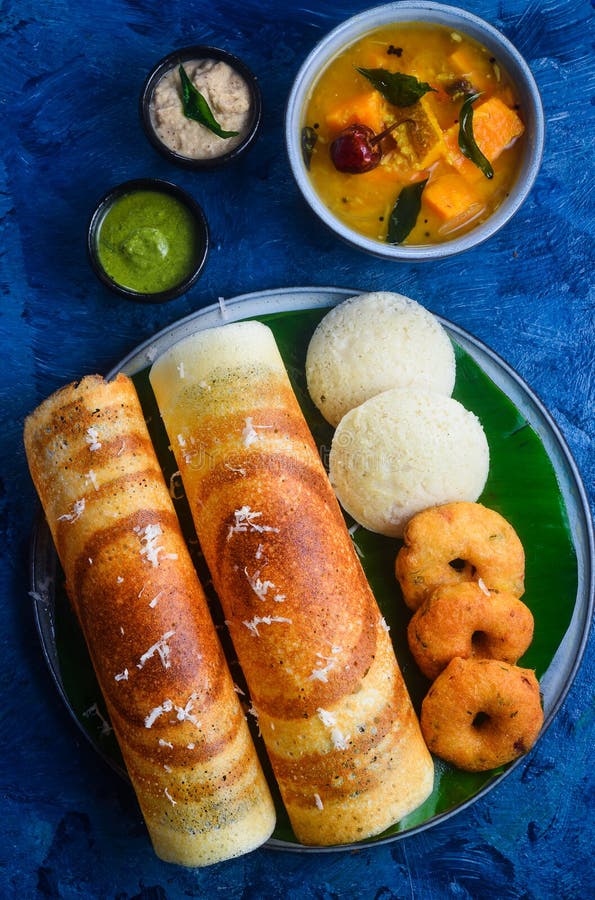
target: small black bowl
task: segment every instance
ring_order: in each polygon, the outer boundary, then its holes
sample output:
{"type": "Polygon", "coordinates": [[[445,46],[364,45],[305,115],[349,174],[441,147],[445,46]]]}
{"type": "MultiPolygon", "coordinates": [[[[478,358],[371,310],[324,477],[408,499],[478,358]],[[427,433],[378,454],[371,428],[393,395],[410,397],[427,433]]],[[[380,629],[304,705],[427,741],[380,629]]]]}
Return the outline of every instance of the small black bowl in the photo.
{"type": "Polygon", "coordinates": [[[224,50],[206,45],[196,45],[177,50],[169,54],[158,62],[149,74],[144,84],[140,97],[139,111],[144,130],[148,139],[155,149],[172,162],[184,167],[197,170],[216,168],[227,164],[238,158],[254,142],[261,123],[262,115],[262,97],[258,79],[239,58],[224,50]],[[186,61],[196,59],[213,59],[225,62],[239,73],[247,84],[250,92],[252,112],[248,129],[245,138],[230,151],[219,156],[208,158],[194,158],[182,155],[166,146],[157,135],[151,113],[153,95],[156,85],[168,71],[186,61]]]}
{"type": "Polygon", "coordinates": [[[87,232],[87,251],[92,268],[101,282],[114,292],[128,299],[143,302],[157,303],[175,299],[190,289],[199,278],[205,265],[209,249],[209,233],[207,221],[201,207],[190,195],[175,184],[160,179],[150,178],[140,178],[122,183],[108,191],[99,202],[91,216],[87,232]],[[194,218],[199,238],[195,264],[190,274],[176,285],[165,290],[150,293],[138,292],[119,284],[104,269],[99,259],[97,241],[100,227],[105,216],[115,201],[127,194],[146,190],[161,192],[172,196],[185,205],[194,218]]]}

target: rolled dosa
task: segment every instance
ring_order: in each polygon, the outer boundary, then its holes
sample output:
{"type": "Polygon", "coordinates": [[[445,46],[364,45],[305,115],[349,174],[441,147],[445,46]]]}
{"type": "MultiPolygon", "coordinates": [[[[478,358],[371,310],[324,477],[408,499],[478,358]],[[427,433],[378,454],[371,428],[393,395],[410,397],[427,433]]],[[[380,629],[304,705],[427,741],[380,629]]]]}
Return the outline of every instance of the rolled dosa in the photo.
{"type": "Polygon", "coordinates": [[[65,576],[67,590],[76,611],[120,747],[157,855],[168,861],[189,866],[206,865],[247,852],[267,840],[275,826],[274,806],[202,590],[190,557],[144,421],[142,410],[132,382],[122,374],[109,383],[99,376],[89,376],[54,393],[26,419],[24,437],[30,471],[44,509],[65,576]]]}
{"type": "Polygon", "coordinates": [[[421,804],[433,789],[433,766],[397,663],[388,630],[364,574],[315,445],[288,378],[271,330],[259,322],[244,322],[201,332],[175,344],[154,363],[149,376],[179,467],[197,532],[250,692],[254,712],[296,837],[304,844],[328,845],[346,843],[377,834],[421,804]]]}

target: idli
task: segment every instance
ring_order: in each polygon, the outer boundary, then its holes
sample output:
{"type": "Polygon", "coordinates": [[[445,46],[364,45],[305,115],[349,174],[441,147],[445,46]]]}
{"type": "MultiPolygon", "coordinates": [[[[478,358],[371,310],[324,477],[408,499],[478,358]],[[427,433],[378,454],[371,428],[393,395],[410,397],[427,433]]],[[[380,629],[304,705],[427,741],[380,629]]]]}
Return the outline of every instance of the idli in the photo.
{"type": "Polygon", "coordinates": [[[393,537],[400,537],[409,519],[423,509],[453,501],[476,501],[484,488],[489,469],[489,448],[483,428],[477,417],[452,398],[424,390],[391,389],[375,396],[346,414],[335,431],[329,458],[330,479],[341,505],[356,521],[371,531],[393,537]]]}
{"type": "Polygon", "coordinates": [[[335,427],[348,411],[387,389],[413,387],[435,391],[445,396],[451,396],[455,381],[455,357],[450,338],[435,316],[415,301],[396,293],[374,292],[350,298],[332,309],[317,326],[309,344],[306,361],[306,379],[311,398],[327,421],[335,427]]]}

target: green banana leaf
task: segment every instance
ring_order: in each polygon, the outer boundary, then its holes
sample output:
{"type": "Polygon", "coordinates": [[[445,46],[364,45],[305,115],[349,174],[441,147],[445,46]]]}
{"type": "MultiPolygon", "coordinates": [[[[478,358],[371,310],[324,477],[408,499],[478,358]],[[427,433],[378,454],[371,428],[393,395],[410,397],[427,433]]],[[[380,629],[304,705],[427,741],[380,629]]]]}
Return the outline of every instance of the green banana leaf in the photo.
{"type": "MultiPolygon", "coordinates": [[[[526,593],[523,598],[535,617],[535,638],[520,664],[535,670],[538,678],[546,671],[569,625],[577,596],[577,560],[563,497],[550,459],[540,438],[501,389],[496,386],[467,352],[455,344],[457,375],[454,397],[479,417],[487,435],[491,454],[490,473],[480,502],[500,512],[515,527],[526,551],[526,593]]],[[[54,600],[55,640],[64,700],[92,743],[114,768],[125,771],[114,736],[105,728],[106,713],[78,624],[69,606],[58,575],[54,600]]],[[[394,560],[401,543],[358,528],[354,537],[362,556],[363,565],[387,623],[407,686],[418,711],[429,684],[417,669],[407,646],[406,629],[411,613],[404,604],[394,574],[394,560]]],[[[312,403],[306,389],[304,366],[308,340],[327,309],[321,308],[257,316],[273,330],[300,403],[323,457],[330,447],[333,432],[312,403]]],[[[424,827],[478,797],[505,771],[507,767],[485,773],[466,773],[437,760],[434,791],[422,806],[372,841],[424,827]]],[[[148,381],[148,367],[133,376],[167,480],[177,470],[148,381]]],[[[198,548],[184,497],[174,500],[197,568],[207,582],[205,565],[198,548]]],[[[277,793],[278,821],[274,836],[278,845],[297,843],[277,793]]],[[[211,599],[215,621],[223,620],[215,597],[211,599]]],[[[256,738],[266,771],[270,773],[262,743],[256,738]]],[[[241,674],[232,662],[233,678],[241,684],[241,674]]],[[[349,527],[354,522],[346,515],[349,527]]]]}

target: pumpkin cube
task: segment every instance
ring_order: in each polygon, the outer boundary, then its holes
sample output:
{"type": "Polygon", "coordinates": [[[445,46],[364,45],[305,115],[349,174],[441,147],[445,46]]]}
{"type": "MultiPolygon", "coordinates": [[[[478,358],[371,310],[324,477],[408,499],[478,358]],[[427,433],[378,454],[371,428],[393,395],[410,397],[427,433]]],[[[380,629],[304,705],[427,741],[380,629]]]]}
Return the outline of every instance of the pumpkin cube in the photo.
{"type": "Polygon", "coordinates": [[[326,123],[330,130],[337,133],[349,125],[359,123],[366,125],[376,133],[382,132],[384,116],[383,101],[381,94],[374,90],[351,98],[330,110],[326,115],[326,123]]]}
{"type": "Polygon", "coordinates": [[[454,73],[464,78],[471,83],[475,90],[484,91],[489,88],[493,89],[496,85],[496,73],[488,58],[481,55],[473,48],[469,46],[462,46],[447,58],[454,73]]]}
{"type": "MultiPolygon", "coordinates": [[[[517,113],[497,97],[493,97],[482,104],[474,108],[473,123],[473,132],[477,145],[486,158],[493,163],[509,145],[524,133],[524,125],[517,113]]],[[[483,177],[481,172],[461,151],[458,144],[459,124],[451,127],[445,134],[448,162],[470,181],[483,177]]]]}
{"type": "Polygon", "coordinates": [[[405,110],[399,110],[400,116],[403,120],[403,125],[396,130],[395,137],[399,151],[418,171],[427,168],[446,152],[443,134],[437,119],[425,95],[415,104],[405,110]]]}
{"type": "Polygon", "coordinates": [[[471,213],[473,208],[477,205],[479,201],[477,196],[463,177],[455,172],[441,175],[429,181],[424,189],[423,202],[445,222],[457,218],[463,219],[466,213],[471,213]]]}

